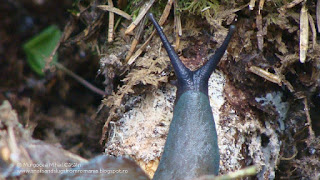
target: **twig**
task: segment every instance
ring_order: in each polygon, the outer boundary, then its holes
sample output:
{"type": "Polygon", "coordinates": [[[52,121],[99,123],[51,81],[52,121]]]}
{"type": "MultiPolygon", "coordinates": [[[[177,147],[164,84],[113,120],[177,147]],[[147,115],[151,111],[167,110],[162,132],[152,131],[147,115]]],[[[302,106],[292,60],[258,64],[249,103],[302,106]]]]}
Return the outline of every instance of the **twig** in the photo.
{"type": "Polygon", "coordinates": [[[106,92],[103,91],[93,85],[85,80],[81,77],[71,71],[65,67],[61,64],[57,62],[56,61],[55,66],[63,71],[67,74],[74,78],[76,80],[83,85],[89,89],[97,94],[102,95],[102,96],[106,95],[106,92]]]}
{"type": "Polygon", "coordinates": [[[280,77],[267,71],[256,66],[250,66],[248,70],[253,73],[267,80],[277,84],[280,86],[281,86],[281,81],[280,77]]]}
{"type": "Polygon", "coordinates": [[[295,147],[295,150],[294,148],[295,152],[292,156],[287,158],[285,157],[281,157],[280,160],[290,161],[291,160],[295,158],[298,153],[298,151],[295,147]]]}
{"type": "Polygon", "coordinates": [[[311,140],[312,139],[316,138],[315,137],[314,131],[313,131],[312,127],[312,123],[309,110],[307,98],[308,97],[304,97],[304,98],[303,102],[305,107],[304,108],[306,114],[308,127],[311,140]]]}
{"type": "Polygon", "coordinates": [[[233,172],[231,172],[225,175],[218,176],[210,175],[206,175],[199,178],[196,180],[227,180],[238,179],[249,176],[256,175],[258,170],[257,166],[249,166],[249,167],[233,172]]]}

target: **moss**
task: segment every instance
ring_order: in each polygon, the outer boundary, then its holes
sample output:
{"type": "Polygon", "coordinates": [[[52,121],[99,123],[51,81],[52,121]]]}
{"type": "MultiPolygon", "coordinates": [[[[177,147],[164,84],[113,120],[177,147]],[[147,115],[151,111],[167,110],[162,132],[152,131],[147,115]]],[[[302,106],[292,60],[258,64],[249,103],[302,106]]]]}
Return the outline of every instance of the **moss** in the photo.
{"type": "Polygon", "coordinates": [[[191,0],[188,0],[184,1],[179,1],[179,9],[177,10],[183,11],[187,11],[192,14],[204,16],[206,11],[204,10],[209,9],[213,10],[214,14],[219,8],[219,1],[215,0],[196,0],[198,1],[191,0]]]}

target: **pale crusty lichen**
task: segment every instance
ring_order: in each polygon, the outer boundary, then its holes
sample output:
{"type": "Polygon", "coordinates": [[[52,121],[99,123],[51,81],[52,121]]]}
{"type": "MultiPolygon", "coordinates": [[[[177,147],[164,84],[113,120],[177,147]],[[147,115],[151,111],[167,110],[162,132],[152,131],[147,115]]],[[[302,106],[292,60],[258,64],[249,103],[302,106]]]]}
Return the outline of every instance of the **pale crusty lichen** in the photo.
{"type": "MultiPolygon", "coordinates": [[[[213,73],[209,81],[209,91],[210,101],[217,129],[219,140],[220,155],[221,159],[220,164],[220,173],[222,174],[242,168],[246,159],[250,159],[253,161],[246,161],[247,165],[254,164],[260,166],[260,172],[257,177],[260,179],[268,178],[273,179],[275,174],[275,168],[277,164],[280,150],[280,141],[278,136],[274,129],[267,123],[263,125],[254,115],[248,113],[244,121],[240,121],[240,117],[236,115],[230,106],[225,100],[223,89],[225,82],[225,76],[220,72],[213,73]],[[262,133],[269,138],[269,143],[263,146],[261,140],[262,133]],[[247,147],[248,152],[245,152],[243,147],[247,147]],[[222,108],[228,106],[230,108],[222,108]],[[221,112],[227,110],[229,112],[221,112]]],[[[106,146],[106,153],[118,156],[125,155],[129,155],[135,159],[145,170],[152,177],[159,161],[172,116],[173,104],[175,96],[175,88],[168,84],[165,90],[158,90],[154,93],[148,94],[140,104],[125,114],[124,117],[114,124],[113,133],[110,137],[106,146]]]]}
{"type": "Polygon", "coordinates": [[[156,92],[148,94],[146,96],[139,106],[126,113],[120,120],[116,122],[111,135],[106,146],[106,153],[119,156],[124,155],[129,155],[137,161],[145,169],[147,173],[151,175],[154,173],[158,160],[161,155],[172,116],[175,88],[171,86],[164,92],[158,89],[156,92]]]}

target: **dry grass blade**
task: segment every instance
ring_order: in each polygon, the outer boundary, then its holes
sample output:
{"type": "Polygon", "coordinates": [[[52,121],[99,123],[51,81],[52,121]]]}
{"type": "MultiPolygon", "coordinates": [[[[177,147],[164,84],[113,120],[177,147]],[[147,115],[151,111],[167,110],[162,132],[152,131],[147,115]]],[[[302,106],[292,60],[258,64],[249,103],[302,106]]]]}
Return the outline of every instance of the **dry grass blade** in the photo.
{"type": "MultiPolygon", "coordinates": [[[[113,40],[114,24],[114,13],[110,11],[109,12],[109,20],[108,35],[108,42],[112,42],[113,40]]],[[[113,8],[113,4],[112,0],[108,0],[108,3],[111,8],[113,8]]]]}
{"type": "Polygon", "coordinates": [[[134,54],[134,55],[131,56],[127,63],[129,64],[127,65],[130,65],[139,57],[146,47],[152,38],[155,34],[157,32],[153,31],[149,37],[145,42],[134,54]]]}
{"type": "Polygon", "coordinates": [[[243,169],[238,170],[234,172],[231,172],[227,174],[219,176],[210,175],[206,175],[196,179],[199,180],[227,180],[238,179],[250,176],[256,175],[258,172],[258,167],[256,166],[250,166],[243,169]]]}
{"type": "Polygon", "coordinates": [[[162,25],[163,25],[167,18],[170,12],[172,5],[174,1],[175,0],[169,0],[168,3],[167,3],[165,8],[159,20],[159,24],[162,25]]]}
{"type": "Polygon", "coordinates": [[[259,9],[258,13],[260,14],[260,11],[263,10],[265,0],[260,0],[259,3],[259,9]]]}
{"type": "Polygon", "coordinates": [[[174,18],[175,30],[176,36],[175,49],[176,51],[179,47],[180,43],[180,38],[182,35],[181,17],[181,14],[179,13],[177,13],[176,9],[178,9],[178,0],[176,0],[174,4],[175,13],[174,18]]]}
{"type": "Polygon", "coordinates": [[[256,0],[250,0],[249,5],[249,9],[252,10],[254,9],[256,0]]]}
{"type": "Polygon", "coordinates": [[[126,60],[127,64],[129,60],[132,56],[133,52],[138,44],[139,42],[139,40],[135,38],[134,38],[132,42],[129,50],[125,60],[126,60]]]}
{"type": "MultiPolygon", "coordinates": [[[[138,58],[150,41],[155,34],[156,32],[156,30],[154,30],[149,37],[145,42],[135,53],[128,61],[129,66],[130,65],[138,58]]],[[[159,22],[158,22],[160,26],[163,25],[167,18],[170,12],[170,10],[172,6],[173,0],[169,0],[160,18],[159,22]]]]}
{"type": "Polygon", "coordinates": [[[269,81],[277,84],[280,86],[281,86],[281,81],[280,77],[267,71],[256,66],[251,66],[249,69],[249,71],[269,81]]]}
{"type": "Polygon", "coordinates": [[[100,5],[96,7],[100,8],[102,10],[112,12],[117,14],[127,19],[127,20],[131,20],[132,18],[130,15],[123,11],[117,8],[106,5],[100,5]]]}
{"type": "Polygon", "coordinates": [[[289,9],[297,5],[298,4],[299,4],[304,1],[306,0],[293,0],[293,1],[287,4],[280,8],[281,9],[289,9]]]}
{"type": "Polygon", "coordinates": [[[131,44],[131,46],[126,57],[126,62],[128,62],[128,61],[132,55],[136,47],[139,42],[139,40],[145,26],[146,18],[145,16],[143,20],[140,24],[138,31],[135,34],[135,36],[131,44]]]}
{"type": "Polygon", "coordinates": [[[319,34],[320,32],[320,0],[317,1],[316,10],[316,17],[318,30],[319,34]]]}
{"type": "Polygon", "coordinates": [[[102,15],[89,25],[80,33],[75,36],[71,38],[66,42],[65,41],[65,45],[69,45],[80,42],[86,41],[90,39],[99,29],[100,27],[103,23],[104,16],[102,13],[102,15]]]}
{"type": "Polygon", "coordinates": [[[311,15],[308,13],[308,18],[312,33],[312,41],[313,49],[315,49],[317,42],[316,43],[317,35],[315,24],[313,19],[311,15]]]}
{"type": "Polygon", "coordinates": [[[70,36],[73,31],[74,31],[75,27],[75,20],[71,18],[66,25],[62,34],[59,40],[59,41],[51,54],[49,58],[46,59],[46,64],[44,70],[46,70],[50,69],[50,63],[51,63],[54,56],[57,52],[58,48],[59,49],[61,42],[63,42],[67,40],[70,36]]]}
{"type": "Polygon", "coordinates": [[[262,51],[263,51],[264,38],[263,35],[264,35],[263,31],[262,16],[263,15],[259,14],[256,17],[256,22],[258,30],[257,34],[258,46],[259,50],[262,51]]]}
{"type": "Polygon", "coordinates": [[[155,1],[156,0],[150,0],[149,2],[145,4],[145,6],[141,9],[139,14],[135,20],[131,23],[125,32],[125,34],[128,34],[133,31],[138,24],[139,24],[143,17],[145,17],[146,14],[149,10],[155,1]]]}
{"type": "Polygon", "coordinates": [[[308,21],[308,15],[306,5],[304,4],[301,9],[300,16],[300,48],[300,62],[303,63],[305,62],[308,48],[308,34],[309,30],[308,21]]]}

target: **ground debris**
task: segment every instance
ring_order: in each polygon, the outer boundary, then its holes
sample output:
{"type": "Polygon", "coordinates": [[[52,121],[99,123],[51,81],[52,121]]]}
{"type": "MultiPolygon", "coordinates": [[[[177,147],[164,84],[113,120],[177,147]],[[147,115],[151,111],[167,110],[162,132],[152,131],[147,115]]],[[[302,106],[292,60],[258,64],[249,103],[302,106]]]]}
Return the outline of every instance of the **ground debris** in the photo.
{"type": "Polygon", "coordinates": [[[88,161],[61,148],[32,138],[31,136],[32,132],[30,129],[26,129],[19,123],[16,112],[12,109],[10,104],[8,101],[4,101],[0,108],[0,132],[1,136],[0,143],[0,153],[1,167],[1,178],[16,177],[25,179],[28,178],[38,178],[55,179],[59,171],[69,169],[71,164],[79,164],[88,161]],[[41,171],[52,171],[52,173],[38,173],[41,171]],[[29,170],[35,173],[26,173],[23,171],[28,171],[29,170]]]}

